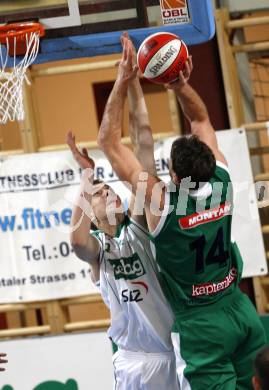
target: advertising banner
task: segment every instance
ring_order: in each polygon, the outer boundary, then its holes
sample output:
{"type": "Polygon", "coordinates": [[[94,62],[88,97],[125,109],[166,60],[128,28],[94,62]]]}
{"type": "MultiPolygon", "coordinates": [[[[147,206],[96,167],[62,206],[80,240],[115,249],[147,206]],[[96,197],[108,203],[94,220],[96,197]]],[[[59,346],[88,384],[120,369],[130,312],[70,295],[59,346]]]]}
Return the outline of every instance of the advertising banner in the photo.
{"type": "Polygon", "coordinates": [[[111,343],[105,332],[95,332],[84,334],[29,338],[22,340],[0,341],[0,351],[7,353],[8,363],[5,365],[6,371],[0,373],[0,390],[88,390],[92,389],[109,390],[113,388],[112,357],[112,352],[111,343]]]}
{"type": "MultiPolygon", "coordinates": [[[[80,189],[81,172],[69,151],[51,152],[12,156],[2,159],[0,165],[0,243],[1,247],[0,296],[0,303],[55,299],[92,293],[96,293],[98,289],[90,282],[88,265],[75,256],[69,240],[71,215],[76,196],[80,189]]],[[[245,133],[241,129],[217,132],[220,146],[228,161],[235,189],[235,205],[233,234],[242,252],[245,263],[244,276],[264,275],[267,271],[262,236],[245,133]]],[[[95,177],[108,183],[119,194],[127,209],[130,192],[126,186],[118,180],[101,151],[91,149],[90,154],[95,161],[95,177]]],[[[160,178],[166,182],[170,181],[169,170],[169,157],[173,137],[155,143],[155,157],[157,172],[160,178]]]]}
{"type": "Polygon", "coordinates": [[[160,5],[163,23],[164,25],[168,24],[172,24],[189,23],[190,21],[190,16],[188,8],[188,0],[160,0],[160,5]]]}

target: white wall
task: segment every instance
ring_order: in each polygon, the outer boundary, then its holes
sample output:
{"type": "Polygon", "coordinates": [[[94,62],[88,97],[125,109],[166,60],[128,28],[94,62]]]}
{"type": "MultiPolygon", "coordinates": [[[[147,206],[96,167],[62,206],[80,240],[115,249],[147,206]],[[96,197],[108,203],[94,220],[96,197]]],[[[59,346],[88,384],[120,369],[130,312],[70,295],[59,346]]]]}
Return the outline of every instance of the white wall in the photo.
{"type": "Polygon", "coordinates": [[[268,0],[219,0],[219,2],[221,6],[229,8],[230,12],[239,12],[243,11],[260,10],[267,9],[269,8],[269,4],[268,0]]]}
{"type": "MultiPolygon", "coordinates": [[[[59,382],[59,389],[74,390],[112,390],[113,386],[112,361],[111,363],[112,349],[111,344],[105,332],[94,332],[82,334],[57,336],[53,337],[43,337],[29,338],[20,340],[0,341],[0,352],[8,354],[8,364],[5,365],[6,371],[0,373],[0,390],[6,385],[12,386],[9,390],[33,390],[42,383],[45,390],[50,388],[57,389],[56,385],[43,384],[45,382],[54,381],[59,382]]],[[[40,386],[40,390],[44,388],[40,386]]]]}

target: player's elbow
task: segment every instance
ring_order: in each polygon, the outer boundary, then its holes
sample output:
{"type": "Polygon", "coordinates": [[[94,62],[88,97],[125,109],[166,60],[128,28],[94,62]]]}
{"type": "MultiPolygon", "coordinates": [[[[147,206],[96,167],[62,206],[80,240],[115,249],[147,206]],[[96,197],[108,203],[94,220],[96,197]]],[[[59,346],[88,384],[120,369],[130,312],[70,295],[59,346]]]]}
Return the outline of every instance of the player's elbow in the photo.
{"type": "Polygon", "coordinates": [[[109,128],[103,128],[101,124],[97,139],[97,143],[100,149],[104,151],[104,152],[113,148],[113,149],[117,146],[120,141],[119,141],[117,136],[113,136],[114,133],[112,128],[108,129],[109,128]]]}
{"type": "Polygon", "coordinates": [[[151,128],[148,126],[143,126],[138,133],[137,137],[139,145],[146,148],[153,148],[154,143],[152,135],[151,128]]]}
{"type": "Polygon", "coordinates": [[[77,243],[73,243],[73,245],[71,241],[71,245],[74,252],[76,256],[77,257],[81,260],[88,262],[89,262],[89,254],[87,253],[87,249],[85,245],[77,243]]]}
{"type": "Polygon", "coordinates": [[[83,248],[84,250],[83,246],[81,246],[77,244],[71,244],[73,251],[78,258],[83,260],[83,248]]]}
{"type": "Polygon", "coordinates": [[[85,237],[85,239],[80,235],[75,232],[72,232],[70,236],[70,243],[74,252],[75,253],[77,257],[81,258],[81,254],[84,252],[87,245],[87,241],[85,237]]]}
{"type": "Polygon", "coordinates": [[[191,122],[191,130],[192,134],[197,136],[199,138],[205,134],[207,134],[213,130],[211,123],[208,117],[206,118],[197,119],[192,121],[191,122]]]}
{"type": "Polygon", "coordinates": [[[101,150],[105,150],[107,148],[109,143],[108,136],[106,136],[102,130],[102,128],[100,128],[97,139],[97,143],[99,147],[101,150]]]}
{"type": "Polygon", "coordinates": [[[71,221],[71,224],[70,229],[71,229],[69,237],[71,245],[73,246],[81,244],[80,245],[85,241],[85,240],[79,229],[76,225],[72,223],[74,221],[71,221]]]}

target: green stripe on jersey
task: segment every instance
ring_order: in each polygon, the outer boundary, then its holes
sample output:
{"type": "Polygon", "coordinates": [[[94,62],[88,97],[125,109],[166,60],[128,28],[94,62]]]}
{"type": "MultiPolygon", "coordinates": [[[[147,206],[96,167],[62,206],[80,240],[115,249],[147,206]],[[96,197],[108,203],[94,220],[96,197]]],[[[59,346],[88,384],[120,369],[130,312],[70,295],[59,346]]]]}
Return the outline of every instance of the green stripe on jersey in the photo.
{"type": "Polygon", "coordinates": [[[170,193],[170,205],[174,209],[167,217],[161,230],[154,240],[156,251],[156,259],[161,269],[163,280],[163,287],[170,303],[175,312],[180,312],[190,307],[210,304],[216,302],[223,296],[231,293],[237,286],[241,276],[242,268],[242,261],[239,251],[231,244],[232,200],[232,187],[229,174],[225,169],[217,166],[214,175],[210,181],[213,190],[211,195],[207,198],[201,199],[187,196],[187,205],[186,212],[179,211],[182,207],[179,189],[170,193]]]}

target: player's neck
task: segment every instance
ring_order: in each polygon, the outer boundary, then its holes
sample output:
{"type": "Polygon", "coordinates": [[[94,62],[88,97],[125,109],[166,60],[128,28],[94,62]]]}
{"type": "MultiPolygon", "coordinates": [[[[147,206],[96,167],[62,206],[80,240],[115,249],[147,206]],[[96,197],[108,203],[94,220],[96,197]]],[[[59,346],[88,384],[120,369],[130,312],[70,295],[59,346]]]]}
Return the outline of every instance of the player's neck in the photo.
{"type": "Polygon", "coordinates": [[[118,228],[123,221],[124,219],[124,213],[121,213],[114,216],[113,217],[114,221],[113,222],[115,223],[111,223],[111,221],[107,218],[98,222],[98,228],[110,237],[115,237],[117,232],[118,228]]]}

